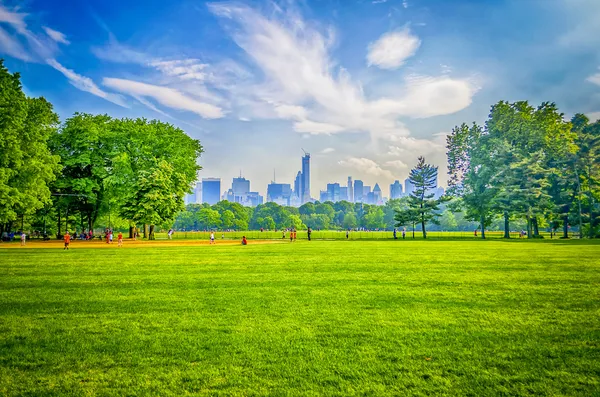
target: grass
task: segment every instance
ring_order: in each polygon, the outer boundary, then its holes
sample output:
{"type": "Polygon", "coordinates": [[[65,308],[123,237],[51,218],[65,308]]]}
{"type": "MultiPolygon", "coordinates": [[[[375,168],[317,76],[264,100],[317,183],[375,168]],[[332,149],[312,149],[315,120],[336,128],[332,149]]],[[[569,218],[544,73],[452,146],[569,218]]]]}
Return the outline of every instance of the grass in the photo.
{"type": "Polygon", "coordinates": [[[322,241],[270,244],[198,246],[118,249],[75,248],[66,252],[59,249],[0,249],[0,396],[87,396],[280,395],[303,396],[331,395],[580,396],[600,395],[600,244],[587,241],[322,241]]]}

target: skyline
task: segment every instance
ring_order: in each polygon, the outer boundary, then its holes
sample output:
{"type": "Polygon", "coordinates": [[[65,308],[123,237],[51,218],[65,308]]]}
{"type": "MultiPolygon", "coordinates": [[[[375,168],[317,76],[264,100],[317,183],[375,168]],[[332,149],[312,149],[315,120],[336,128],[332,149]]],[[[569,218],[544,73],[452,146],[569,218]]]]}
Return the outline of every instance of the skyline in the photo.
{"type": "MultiPolygon", "coordinates": [[[[420,154],[439,168],[440,185],[446,186],[445,135],[458,123],[485,120],[491,105],[499,100],[529,100],[533,105],[554,100],[567,117],[581,111],[594,119],[600,117],[600,2],[593,0],[470,1],[410,0],[273,2],[130,1],[27,1],[0,1],[0,53],[10,70],[20,72],[27,95],[47,97],[64,120],[75,112],[108,113],[117,117],[157,118],[180,127],[204,146],[201,177],[237,175],[240,166],[257,186],[267,186],[274,165],[279,179],[293,184],[299,168],[297,151],[303,147],[310,152],[314,164],[310,181],[320,188],[333,180],[342,184],[349,174],[369,185],[387,186],[396,179],[404,180],[420,154]]],[[[310,196],[319,198],[314,187],[310,196]]]]}

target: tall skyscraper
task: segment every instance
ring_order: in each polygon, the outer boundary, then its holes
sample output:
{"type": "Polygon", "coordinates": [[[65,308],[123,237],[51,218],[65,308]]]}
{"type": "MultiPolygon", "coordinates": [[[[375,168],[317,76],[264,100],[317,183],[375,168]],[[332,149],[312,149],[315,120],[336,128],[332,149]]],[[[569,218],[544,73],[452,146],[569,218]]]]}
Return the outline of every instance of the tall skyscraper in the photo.
{"type": "Polygon", "coordinates": [[[297,175],[294,182],[294,190],[293,192],[296,197],[300,200],[302,197],[301,187],[302,185],[302,175],[301,171],[298,171],[297,175]]]}
{"type": "Polygon", "coordinates": [[[371,186],[365,185],[363,185],[363,197],[366,197],[370,192],[371,194],[371,186]]]}
{"type": "Polygon", "coordinates": [[[363,182],[360,180],[355,180],[354,183],[354,192],[353,194],[354,202],[358,203],[362,203],[363,201],[363,182]]]}
{"type": "Polygon", "coordinates": [[[390,199],[397,199],[401,197],[402,197],[402,193],[403,189],[402,188],[402,184],[397,180],[396,179],[394,183],[390,185],[390,199]]]}
{"type": "Polygon", "coordinates": [[[405,193],[406,195],[410,195],[414,190],[414,186],[408,177],[406,180],[405,178],[405,193]]]}
{"type": "Polygon", "coordinates": [[[302,190],[301,202],[302,204],[310,202],[311,197],[310,190],[310,154],[304,151],[305,155],[302,158],[302,177],[301,192],[302,190]]]}
{"type": "Polygon", "coordinates": [[[335,202],[340,201],[340,187],[339,183],[334,183],[330,184],[327,184],[327,196],[329,201],[335,202]]]}
{"type": "Polygon", "coordinates": [[[347,189],[347,200],[352,203],[353,201],[354,203],[354,194],[352,178],[351,176],[348,176],[347,189]]]}
{"type": "Polygon", "coordinates": [[[233,178],[232,184],[233,200],[235,202],[241,203],[246,201],[247,195],[250,191],[250,181],[240,176],[237,178],[233,178]]]}
{"type": "Polygon", "coordinates": [[[267,202],[274,202],[280,205],[289,206],[292,193],[291,184],[281,184],[273,182],[267,186],[267,202]]]}
{"type": "Polygon", "coordinates": [[[348,201],[348,188],[344,186],[340,186],[340,195],[339,200],[342,201],[348,201]]]}
{"type": "Polygon", "coordinates": [[[379,183],[376,183],[373,190],[373,204],[382,204],[383,200],[382,196],[382,192],[378,184],[379,183]]]}
{"type": "Polygon", "coordinates": [[[220,201],[221,191],[221,178],[202,178],[202,202],[207,204],[213,205],[220,201]]]}

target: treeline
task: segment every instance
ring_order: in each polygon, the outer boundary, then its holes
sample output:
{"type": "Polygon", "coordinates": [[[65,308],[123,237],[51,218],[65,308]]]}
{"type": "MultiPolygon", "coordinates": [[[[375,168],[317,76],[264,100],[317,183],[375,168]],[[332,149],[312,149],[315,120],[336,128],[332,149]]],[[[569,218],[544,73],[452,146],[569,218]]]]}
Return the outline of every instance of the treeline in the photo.
{"type": "Polygon", "coordinates": [[[43,98],[29,98],[23,92],[18,73],[10,74],[0,59],[0,232],[25,229],[25,225],[31,230],[50,230],[59,236],[66,230],[91,230],[101,218],[111,217],[126,221],[132,230],[135,225],[142,227],[152,239],[154,226],[173,221],[175,217],[184,207],[183,198],[196,178],[199,167],[196,160],[203,151],[199,141],[192,139],[180,129],[166,123],[141,119],[114,119],[107,115],[77,114],[61,123],[51,104],[43,98]]]}
{"type": "Polygon", "coordinates": [[[454,210],[465,210],[467,218],[478,222],[484,239],[486,227],[501,218],[505,236],[509,238],[509,231],[515,220],[525,220],[529,238],[539,236],[540,227],[546,227],[556,230],[562,228],[562,235],[566,238],[570,226],[575,225],[582,236],[598,237],[600,233],[599,205],[600,195],[600,120],[593,123],[583,114],[577,114],[568,122],[553,103],[543,103],[536,108],[525,102],[500,102],[492,107],[488,118],[483,125],[465,123],[453,129],[447,140],[449,176],[449,194],[458,198],[454,210]]]}
{"type": "MultiPolygon", "coordinates": [[[[293,228],[303,230],[309,227],[315,230],[342,230],[363,228],[370,230],[392,230],[398,222],[394,219],[397,212],[409,208],[409,198],[389,200],[385,205],[379,206],[342,201],[338,202],[323,202],[307,203],[298,208],[283,206],[270,202],[253,208],[245,207],[240,204],[223,201],[211,206],[207,204],[190,204],[177,217],[174,224],[175,229],[183,231],[214,230],[257,230],[261,229],[269,230],[293,228]]],[[[472,231],[477,227],[477,223],[466,219],[464,212],[451,212],[445,204],[439,208],[436,224],[430,225],[431,230],[472,231]]],[[[497,222],[489,226],[489,230],[499,230],[501,224],[497,222]]],[[[417,224],[415,230],[421,231],[421,227],[417,224]]],[[[171,226],[165,224],[165,229],[171,226]]],[[[522,222],[517,225],[523,227],[522,222]]]]}

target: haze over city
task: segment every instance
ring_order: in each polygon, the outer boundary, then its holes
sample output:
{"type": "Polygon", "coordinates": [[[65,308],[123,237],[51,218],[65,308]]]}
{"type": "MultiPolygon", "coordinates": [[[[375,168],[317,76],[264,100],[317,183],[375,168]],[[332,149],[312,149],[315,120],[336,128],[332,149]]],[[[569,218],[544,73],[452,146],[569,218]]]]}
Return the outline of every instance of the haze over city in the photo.
{"type": "Polygon", "coordinates": [[[534,103],[553,99],[569,118],[576,111],[585,111],[592,120],[600,116],[600,36],[597,31],[600,2],[594,0],[510,1],[458,1],[420,0],[240,2],[158,1],[122,2],[110,1],[32,1],[25,3],[4,0],[0,4],[0,53],[9,69],[22,72],[25,92],[33,96],[44,96],[53,103],[62,119],[76,111],[111,114],[117,117],[158,118],[178,126],[204,145],[200,178],[221,177],[224,191],[240,172],[252,182],[252,189],[264,195],[275,168],[278,182],[293,184],[301,165],[302,147],[311,153],[311,196],[316,199],[329,182],[345,184],[349,174],[371,186],[378,182],[387,197],[389,185],[395,180],[404,181],[419,154],[440,167],[439,184],[446,185],[445,137],[453,126],[466,120],[484,121],[491,105],[500,99],[513,100],[527,99],[534,103]]]}

